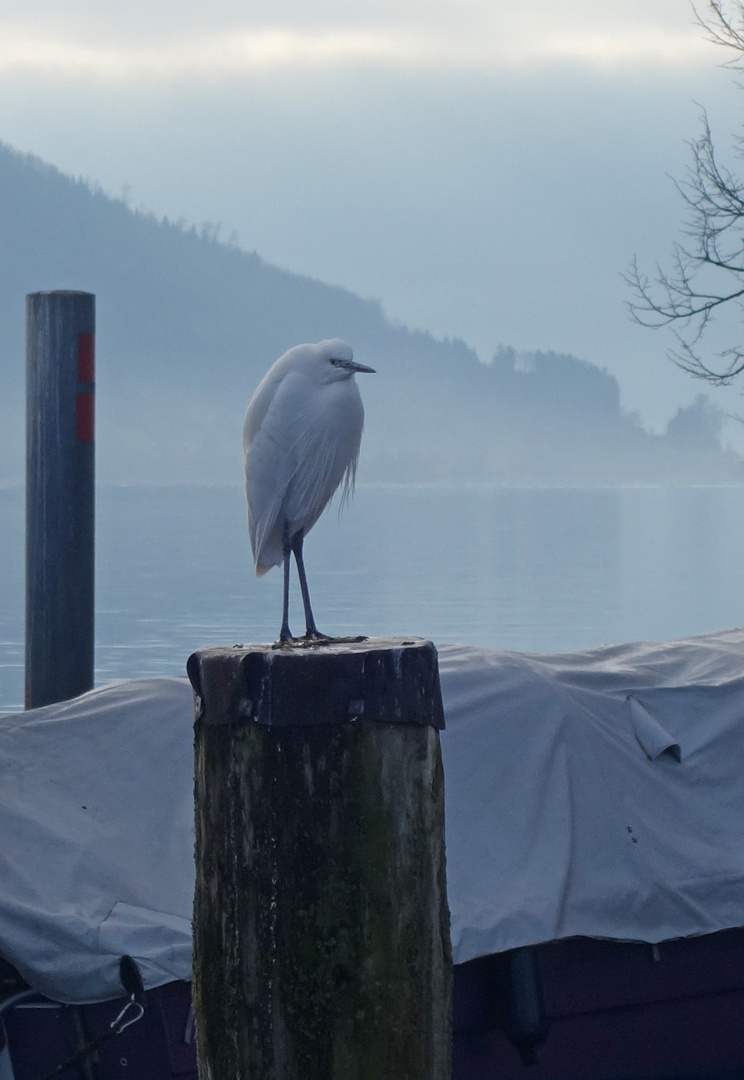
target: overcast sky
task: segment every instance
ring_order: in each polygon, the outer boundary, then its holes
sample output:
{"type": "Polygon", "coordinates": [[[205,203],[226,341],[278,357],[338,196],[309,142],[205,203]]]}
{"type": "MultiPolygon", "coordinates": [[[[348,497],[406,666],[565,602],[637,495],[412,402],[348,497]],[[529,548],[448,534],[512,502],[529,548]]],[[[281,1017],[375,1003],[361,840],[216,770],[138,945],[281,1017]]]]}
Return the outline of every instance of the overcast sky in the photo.
{"type": "Polygon", "coordinates": [[[667,338],[631,325],[624,306],[628,294],[620,276],[636,253],[644,266],[666,259],[682,223],[682,207],[668,174],[681,177],[690,154],[685,142],[699,133],[699,102],[708,108],[722,148],[739,129],[744,97],[720,65],[726,55],[705,41],[687,0],[539,0],[528,5],[488,0],[349,0],[166,2],[159,0],[41,2],[0,0],[0,140],[101,184],[106,191],[161,215],[222,224],[222,235],[278,264],[380,300],[391,319],[443,335],[462,337],[488,360],[499,343],[570,352],[608,367],[620,379],[624,404],[657,426],[702,388],[663,359],[667,338]]]}

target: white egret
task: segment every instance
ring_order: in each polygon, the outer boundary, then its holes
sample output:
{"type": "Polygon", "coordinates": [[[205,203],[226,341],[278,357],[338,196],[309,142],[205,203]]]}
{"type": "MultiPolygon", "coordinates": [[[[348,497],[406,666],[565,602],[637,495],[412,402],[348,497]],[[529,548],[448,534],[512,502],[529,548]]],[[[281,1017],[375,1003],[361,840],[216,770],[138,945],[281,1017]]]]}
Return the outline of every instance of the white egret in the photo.
{"type": "Polygon", "coordinates": [[[242,428],[249,531],[256,572],[259,577],[272,567],[284,564],[283,611],[280,642],[292,640],[288,622],[290,555],[294,552],[305,613],[306,639],[323,638],[317,629],[311,609],[302,551],[304,539],[343,480],[343,498],[353,489],[365,413],[354,376],[356,372],[374,373],[374,369],[355,362],[349,345],[337,338],[314,344],[302,344],[290,349],[273,364],[251,398],[242,428]]]}

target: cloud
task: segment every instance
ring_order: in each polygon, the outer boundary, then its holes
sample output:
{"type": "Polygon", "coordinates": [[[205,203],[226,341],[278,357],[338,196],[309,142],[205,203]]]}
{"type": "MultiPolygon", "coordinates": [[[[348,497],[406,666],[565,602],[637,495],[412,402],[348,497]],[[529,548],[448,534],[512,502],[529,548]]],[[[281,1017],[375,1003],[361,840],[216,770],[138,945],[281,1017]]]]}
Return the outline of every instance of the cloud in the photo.
{"type": "Polygon", "coordinates": [[[637,17],[619,25],[615,18],[580,17],[581,10],[562,9],[561,18],[532,8],[528,14],[496,13],[474,0],[468,1],[454,22],[451,4],[439,2],[425,15],[410,3],[397,14],[379,10],[377,19],[329,19],[321,9],[313,26],[300,21],[220,25],[218,17],[209,29],[192,26],[194,14],[179,20],[176,34],[172,22],[137,23],[120,35],[115,23],[75,21],[55,28],[53,22],[20,21],[0,15],[0,79],[27,74],[50,79],[89,79],[114,83],[135,81],[214,80],[284,69],[297,72],[328,67],[340,68],[366,64],[430,70],[523,68],[557,62],[604,67],[632,64],[686,66],[710,62],[711,47],[695,26],[637,17]]]}
{"type": "Polygon", "coordinates": [[[0,74],[5,76],[31,72],[49,77],[91,77],[113,82],[144,78],[156,79],[220,77],[271,68],[301,64],[311,66],[376,58],[393,58],[400,53],[400,44],[379,34],[368,32],[301,33],[278,28],[257,31],[243,30],[221,34],[169,40],[163,43],[117,46],[79,43],[62,37],[47,39],[20,34],[13,36],[0,30],[0,74]]]}

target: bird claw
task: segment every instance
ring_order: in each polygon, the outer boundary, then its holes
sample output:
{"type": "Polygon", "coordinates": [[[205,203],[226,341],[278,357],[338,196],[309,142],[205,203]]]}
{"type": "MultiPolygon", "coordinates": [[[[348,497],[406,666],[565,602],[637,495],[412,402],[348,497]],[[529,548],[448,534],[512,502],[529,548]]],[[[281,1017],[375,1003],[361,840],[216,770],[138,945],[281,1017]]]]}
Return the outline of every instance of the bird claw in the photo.
{"type": "Polygon", "coordinates": [[[317,644],[327,643],[333,641],[334,639],[317,631],[309,632],[299,637],[295,637],[290,632],[289,634],[281,633],[277,641],[273,643],[272,648],[279,649],[289,647],[298,648],[302,648],[317,644]]]}
{"type": "Polygon", "coordinates": [[[337,637],[331,636],[315,631],[306,633],[300,637],[288,636],[280,636],[278,640],[272,644],[271,649],[294,648],[308,648],[325,644],[339,644],[360,643],[369,639],[364,635],[337,637]]]}
{"type": "Polygon", "coordinates": [[[285,625],[281,627],[279,638],[272,644],[272,648],[275,649],[281,648],[294,643],[299,639],[294,638],[288,626],[285,625]]]}

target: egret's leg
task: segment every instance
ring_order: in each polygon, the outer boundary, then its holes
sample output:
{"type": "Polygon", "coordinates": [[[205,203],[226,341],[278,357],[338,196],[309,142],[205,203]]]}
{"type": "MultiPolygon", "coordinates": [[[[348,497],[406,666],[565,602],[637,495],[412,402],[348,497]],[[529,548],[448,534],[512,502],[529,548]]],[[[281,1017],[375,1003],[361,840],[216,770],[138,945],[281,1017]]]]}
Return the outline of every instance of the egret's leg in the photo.
{"type": "Polygon", "coordinates": [[[291,542],[297,566],[306,622],[306,638],[326,638],[317,629],[311,609],[308,587],[302,552],[304,536],[301,530],[293,537],[291,542]]]}
{"type": "Polygon", "coordinates": [[[288,622],[289,600],[290,558],[292,551],[292,543],[289,536],[288,522],[284,521],[282,549],[283,551],[283,603],[282,624],[279,639],[281,641],[287,641],[292,639],[291,633],[288,622]]]}

